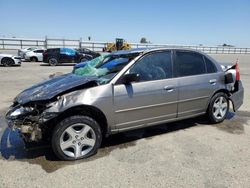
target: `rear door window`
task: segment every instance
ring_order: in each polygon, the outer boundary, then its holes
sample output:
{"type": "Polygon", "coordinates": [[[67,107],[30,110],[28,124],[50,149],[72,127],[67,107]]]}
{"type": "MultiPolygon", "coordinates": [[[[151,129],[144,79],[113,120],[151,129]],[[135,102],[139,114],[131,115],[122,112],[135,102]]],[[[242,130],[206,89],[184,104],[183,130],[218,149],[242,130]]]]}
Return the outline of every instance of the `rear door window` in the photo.
{"type": "Polygon", "coordinates": [[[43,53],[45,51],[43,50],[36,50],[33,52],[38,53],[43,53]]]}
{"type": "Polygon", "coordinates": [[[75,56],[76,54],[76,50],[69,48],[61,48],[60,50],[60,54],[65,54],[71,56],[75,56]]]}
{"type": "Polygon", "coordinates": [[[203,56],[197,53],[193,52],[188,52],[176,51],[176,62],[178,66],[178,75],[181,76],[186,76],[197,75],[206,73],[206,69],[205,64],[203,58],[203,56]]]}

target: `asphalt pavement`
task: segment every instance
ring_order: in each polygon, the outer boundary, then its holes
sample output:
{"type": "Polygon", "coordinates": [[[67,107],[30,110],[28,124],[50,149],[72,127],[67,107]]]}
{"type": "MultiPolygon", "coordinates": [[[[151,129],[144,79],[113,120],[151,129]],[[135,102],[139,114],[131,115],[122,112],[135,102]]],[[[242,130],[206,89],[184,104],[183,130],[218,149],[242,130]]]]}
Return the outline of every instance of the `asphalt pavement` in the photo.
{"type": "Polygon", "coordinates": [[[55,67],[51,67],[41,63],[34,63],[24,62],[21,67],[0,67],[0,180],[0,187],[115,187],[231,187],[250,187],[250,109],[250,55],[211,55],[216,59],[222,62],[234,62],[239,58],[241,77],[245,90],[244,104],[237,113],[230,112],[225,122],[215,125],[210,125],[205,118],[196,118],[157,126],[114,135],[104,140],[102,147],[96,155],[86,160],[72,162],[58,161],[52,152],[50,147],[45,145],[37,145],[27,150],[16,132],[12,132],[8,129],[4,118],[4,114],[15,96],[24,89],[40,81],[47,79],[52,75],[70,72],[73,68],[71,64],[55,67]]]}

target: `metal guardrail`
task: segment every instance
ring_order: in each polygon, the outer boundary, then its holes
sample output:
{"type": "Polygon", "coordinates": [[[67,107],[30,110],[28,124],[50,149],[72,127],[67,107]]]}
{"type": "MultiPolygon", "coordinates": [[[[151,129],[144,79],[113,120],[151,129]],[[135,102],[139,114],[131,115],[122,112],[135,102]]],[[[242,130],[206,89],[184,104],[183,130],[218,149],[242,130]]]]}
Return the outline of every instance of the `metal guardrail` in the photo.
{"type": "MultiPolygon", "coordinates": [[[[47,49],[48,48],[64,47],[77,48],[87,48],[94,51],[102,51],[103,48],[107,46],[108,42],[81,41],[83,40],[81,38],[78,40],[64,39],[57,39],[49,38],[45,37],[45,39],[37,39],[15,38],[0,38],[0,49],[19,49],[29,47],[39,47],[47,49]]],[[[189,48],[202,51],[206,53],[213,54],[250,54],[250,48],[246,48],[226,47],[220,46],[216,47],[204,46],[184,45],[164,44],[150,44],[134,43],[130,43],[132,47],[132,48],[157,47],[189,48]]]]}

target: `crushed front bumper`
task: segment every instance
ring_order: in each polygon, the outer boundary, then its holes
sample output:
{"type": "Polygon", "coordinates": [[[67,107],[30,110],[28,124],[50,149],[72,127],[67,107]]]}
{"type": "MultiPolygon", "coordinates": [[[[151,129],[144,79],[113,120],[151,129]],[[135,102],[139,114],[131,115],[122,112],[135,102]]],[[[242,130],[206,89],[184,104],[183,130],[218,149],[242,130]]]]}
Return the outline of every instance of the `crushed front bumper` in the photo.
{"type": "Polygon", "coordinates": [[[20,135],[24,140],[28,142],[39,141],[42,139],[42,131],[39,125],[40,124],[34,123],[36,122],[30,123],[24,123],[24,121],[23,120],[19,120],[15,119],[6,118],[8,126],[12,131],[18,130],[20,134],[20,135]]]}
{"type": "Polygon", "coordinates": [[[13,120],[9,119],[6,119],[8,127],[13,131],[15,128],[15,124],[16,124],[13,120]]]}
{"type": "Polygon", "coordinates": [[[6,119],[8,126],[12,131],[17,130],[19,131],[21,137],[27,142],[31,142],[35,141],[37,142],[41,140],[44,132],[46,128],[45,128],[49,120],[53,119],[53,118],[57,117],[58,113],[44,112],[40,114],[33,114],[28,112],[24,110],[22,106],[18,105],[12,105],[6,115],[6,119]],[[19,114],[18,115],[14,114],[19,110],[19,114]]]}

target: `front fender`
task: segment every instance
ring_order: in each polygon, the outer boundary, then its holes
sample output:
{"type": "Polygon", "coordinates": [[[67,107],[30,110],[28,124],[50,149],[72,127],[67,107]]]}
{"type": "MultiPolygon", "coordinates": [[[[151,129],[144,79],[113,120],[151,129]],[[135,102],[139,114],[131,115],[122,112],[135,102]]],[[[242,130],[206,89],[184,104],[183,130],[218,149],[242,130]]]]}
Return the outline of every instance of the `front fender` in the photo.
{"type": "Polygon", "coordinates": [[[109,125],[113,125],[114,122],[113,117],[114,110],[113,109],[112,91],[112,87],[111,84],[105,84],[107,85],[103,85],[83,90],[77,90],[70,93],[65,94],[59,97],[58,96],[58,100],[48,105],[51,106],[45,110],[44,113],[51,114],[59,114],[71,108],[78,106],[86,105],[87,106],[92,106],[102,111],[106,117],[109,125]]]}

